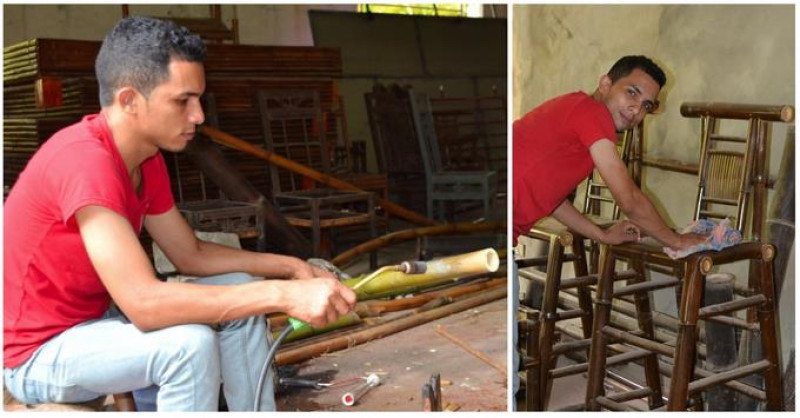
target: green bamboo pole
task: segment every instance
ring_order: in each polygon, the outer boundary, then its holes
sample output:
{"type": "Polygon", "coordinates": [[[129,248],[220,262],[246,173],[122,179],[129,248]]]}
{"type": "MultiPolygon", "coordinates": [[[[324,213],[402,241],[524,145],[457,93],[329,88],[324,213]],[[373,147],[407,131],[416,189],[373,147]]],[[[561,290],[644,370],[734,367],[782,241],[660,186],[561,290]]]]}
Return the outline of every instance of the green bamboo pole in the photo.
{"type": "MultiPolygon", "coordinates": [[[[494,272],[499,268],[499,256],[494,249],[489,248],[469,253],[456,255],[426,262],[426,272],[421,274],[406,274],[399,271],[386,271],[378,275],[370,281],[360,286],[356,292],[359,301],[406,294],[439,285],[465,277],[494,272]]],[[[363,280],[363,276],[343,281],[344,284],[352,288],[359,284],[363,280]]]]}
{"type": "MultiPolygon", "coordinates": [[[[309,326],[304,326],[291,332],[283,342],[289,342],[325,333],[349,326],[360,324],[362,320],[356,312],[351,312],[341,316],[335,321],[321,328],[316,328],[309,326]]],[[[273,331],[273,339],[277,338],[281,331],[273,331]]]]}

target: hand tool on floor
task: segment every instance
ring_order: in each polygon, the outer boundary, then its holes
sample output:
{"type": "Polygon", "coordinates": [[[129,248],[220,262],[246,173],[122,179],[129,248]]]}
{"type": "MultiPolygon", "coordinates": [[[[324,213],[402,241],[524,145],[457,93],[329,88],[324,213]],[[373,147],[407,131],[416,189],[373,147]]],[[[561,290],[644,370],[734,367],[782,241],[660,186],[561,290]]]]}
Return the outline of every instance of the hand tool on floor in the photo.
{"type": "Polygon", "coordinates": [[[328,388],[334,385],[331,383],[324,383],[319,380],[306,379],[302,378],[288,377],[280,377],[279,380],[279,384],[284,386],[291,387],[311,388],[319,390],[328,388]]]}
{"type": "Polygon", "coordinates": [[[374,387],[380,384],[380,378],[375,374],[371,374],[367,377],[365,382],[350,392],[346,392],[341,398],[343,405],[347,406],[351,406],[355,404],[361,397],[374,387]]]}

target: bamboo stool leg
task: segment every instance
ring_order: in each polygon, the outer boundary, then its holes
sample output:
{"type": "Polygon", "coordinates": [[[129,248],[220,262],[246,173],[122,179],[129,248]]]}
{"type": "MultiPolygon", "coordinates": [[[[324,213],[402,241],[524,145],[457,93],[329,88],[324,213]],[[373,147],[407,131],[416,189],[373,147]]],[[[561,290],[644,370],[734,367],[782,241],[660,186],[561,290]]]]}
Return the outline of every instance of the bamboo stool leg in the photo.
{"type": "MultiPolygon", "coordinates": [[[[649,405],[650,409],[655,409],[663,405],[662,390],[657,354],[654,352],[644,358],[644,367],[646,383],[652,392],[649,398],[649,405]]],[[[645,292],[634,293],[634,301],[636,312],[636,317],[639,329],[644,333],[645,337],[651,340],[655,340],[655,331],[652,311],[650,303],[649,293],[645,292]]],[[[632,267],[638,273],[637,278],[633,279],[627,280],[628,284],[632,284],[646,281],[644,262],[640,260],[631,260],[632,267]]]]}
{"type": "Polygon", "coordinates": [[[679,321],[672,378],[670,386],[670,391],[667,409],[671,411],[685,411],[688,404],[688,388],[693,372],[696,347],[697,323],[703,294],[704,272],[701,266],[706,259],[710,268],[711,260],[705,257],[697,257],[688,263],[689,267],[684,278],[679,311],[679,321]]]}
{"type": "Polygon", "coordinates": [[[599,269],[600,273],[598,280],[592,331],[592,338],[589,356],[588,379],[585,403],[587,411],[599,411],[600,405],[596,402],[597,397],[602,396],[606,365],[606,351],[607,341],[602,329],[609,323],[612,305],[615,259],[608,245],[600,244],[599,269]]]}
{"type": "MultiPolygon", "coordinates": [[[[593,308],[591,300],[591,291],[589,286],[580,286],[577,288],[579,307],[584,313],[581,319],[582,330],[584,338],[591,338],[591,329],[593,320],[593,308]]],[[[575,235],[572,246],[572,251],[575,257],[573,263],[573,267],[576,277],[586,276],[589,274],[587,262],[586,251],[584,244],[584,239],[579,235],[575,235]]]]}
{"type": "Polygon", "coordinates": [[[554,368],[555,362],[552,358],[552,349],[555,342],[555,331],[562,266],[562,261],[564,254],[564,248],[561,243],[558,236],[552,235],[549,241],[547,268],[540,318],[540,323],[542,327],[539,337],[539,351],[541,359],[540,378],[540,397],[543,408],[547,408],[549,396],[552,386],[552,379],[548,379],[550,370],[554,368]]]}
{"type": "Polygon", "coordinates": [[[765,389],[767,396],[767,409],[771,411],[782,411],[784,407],[779,354],[779,344],[777,330],[778,325],[775,316],[775,308],[776,302],[774,294],[774,281],[772,265],[775,250],[772,245],[762,245],[762,258],[759,262],[759,280],[754,284],[756,291],[764,295],[766,299],[760,306],[758,313],[761,332],[761,340],[764,357],[770,363],[770,367],[764,372],[765,384],[765,389]]]}

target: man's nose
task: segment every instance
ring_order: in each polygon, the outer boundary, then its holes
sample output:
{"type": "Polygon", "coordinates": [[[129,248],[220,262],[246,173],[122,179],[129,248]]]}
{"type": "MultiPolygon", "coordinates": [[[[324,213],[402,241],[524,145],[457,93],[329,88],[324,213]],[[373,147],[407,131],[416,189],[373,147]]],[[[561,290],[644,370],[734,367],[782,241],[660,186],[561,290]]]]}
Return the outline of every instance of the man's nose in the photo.
{"type": "Polygon", "coordinates": [[[190,121],[194,124],[199,125],[203,123],[205,119],[204,113],[202,107],[199,102],[198,102],[196,106],[192,111],[190,114],[190,121]]]}

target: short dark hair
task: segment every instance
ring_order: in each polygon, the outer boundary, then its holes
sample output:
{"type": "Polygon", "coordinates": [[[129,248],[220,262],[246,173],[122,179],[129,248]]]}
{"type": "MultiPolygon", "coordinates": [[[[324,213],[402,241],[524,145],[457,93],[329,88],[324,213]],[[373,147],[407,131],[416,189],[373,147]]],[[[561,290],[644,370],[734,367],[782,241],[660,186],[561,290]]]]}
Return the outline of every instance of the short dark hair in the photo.
{"type": "Polygon", "coordinates": [[[620,58],[611,68],[607,74],[613,83],[619,79],[628,76],[633,70],[638,68],[646,73],[658,83],[661,89],[666,83],[666,76],[663,70],[657,64],[647,57],[642,55],[632,55],[620,58]]]}
{"type": "Polygon", "coordinates": [[[98,83],[101,106],[112,105],[114,90],[124,86],[131,86],[147,97],[154,87],[168,79],[169,74],[168,66],[172,58],[192,62],[202,62],[206,55],[206,46],[199,36],[171,21],[141,16],[132,16],[119,21],[105,37],[95,62],[95,72],[98,83]]]}

